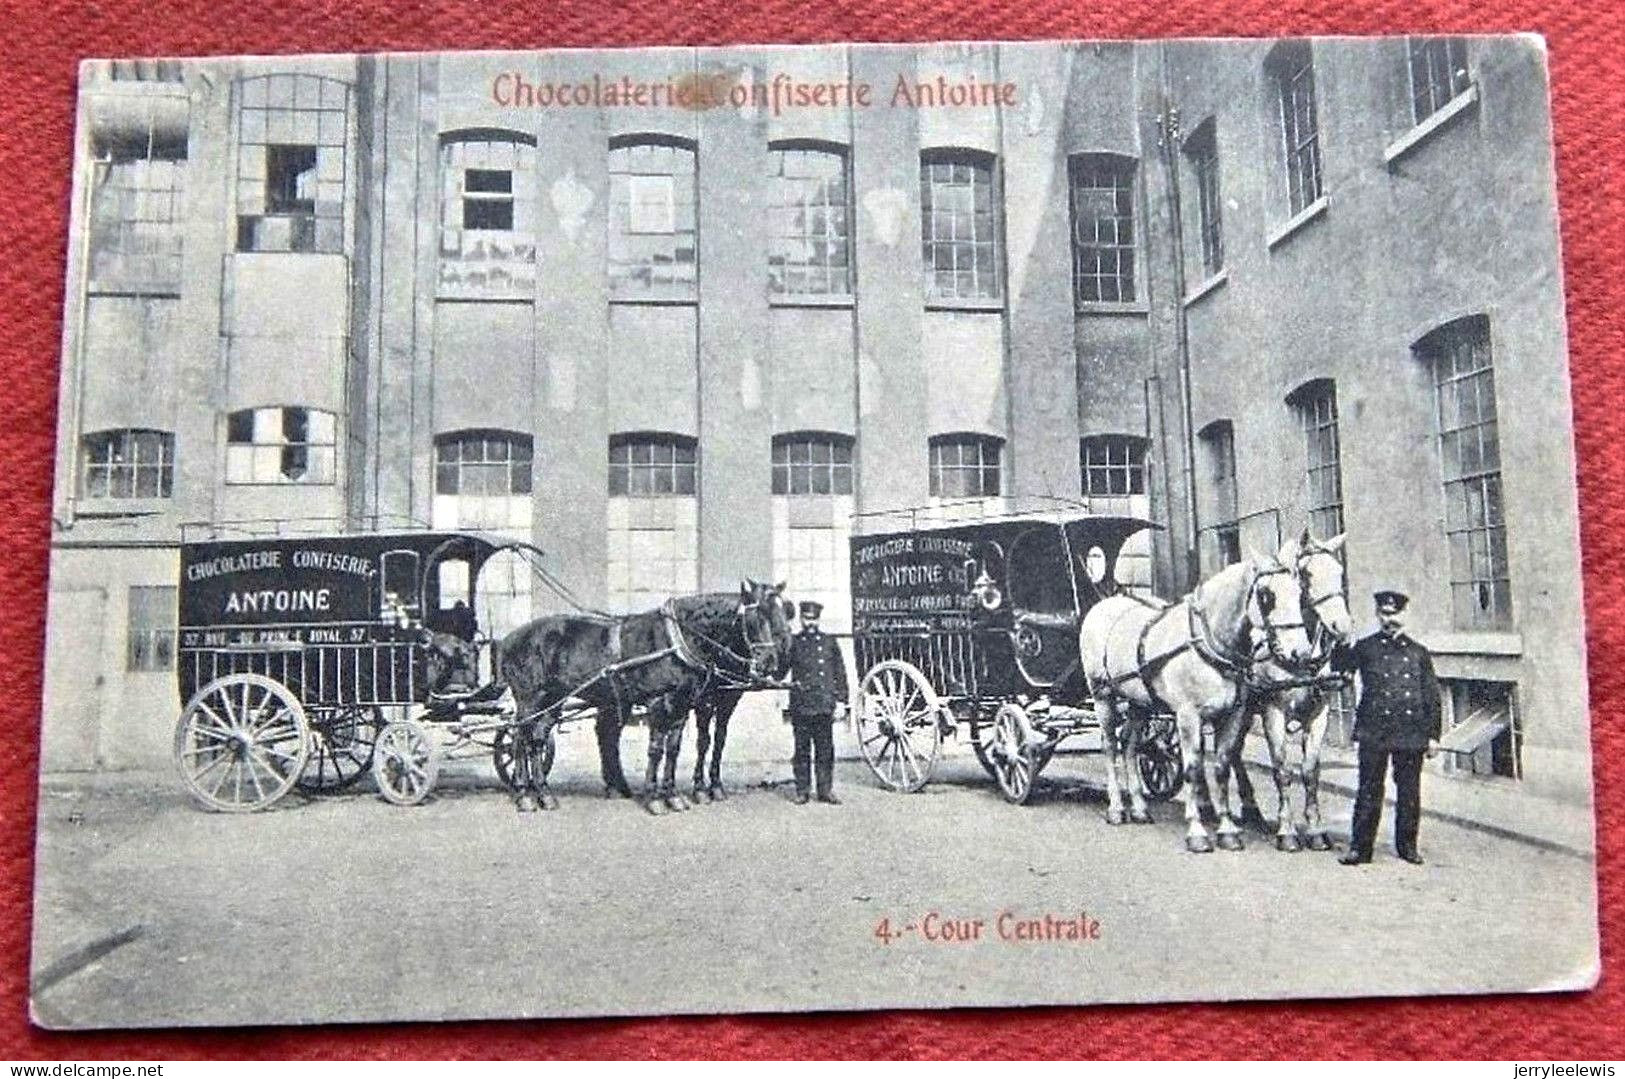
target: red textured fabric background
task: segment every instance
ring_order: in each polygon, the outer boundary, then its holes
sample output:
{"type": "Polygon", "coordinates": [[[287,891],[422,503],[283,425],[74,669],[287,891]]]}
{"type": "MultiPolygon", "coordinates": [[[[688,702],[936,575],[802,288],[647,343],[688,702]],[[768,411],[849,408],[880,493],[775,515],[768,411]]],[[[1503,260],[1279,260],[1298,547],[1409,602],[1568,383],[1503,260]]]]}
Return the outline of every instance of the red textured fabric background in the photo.
{"type": "MultiPolygon", "coordinates": [[[[879,1056],[1289,1057],[1458,1056],[1522,1059],[1625,1058],[1625,1015],[1620,943],[1625,793],[1618,789],[1625,738],[1617,711],[1625,697],[1625,596],[1620,595],[1625,512],[1620,506],[1625,348],[1618,311],[1625,302],[1625,181],[1621,175],[1625,18],[1606,2],[1594,13],[1573,0],[1412,0],[1357,4],[1342,0],[1165,0],[1143,6],[1117,0],[1069,6],[1023,0],[865,1],[848,8],[783,0],[525,4],[508,0],[465,3],[219,0],[81,0],[72,4],[0,0],[0,565],[5,601],[0,606],[0,971],[0,1058],[188,1057],[879,1056]],[[56,1035],[29,1027],[26,1006],[39,707],[60,324],[76,66],[81,57],[569,46],[1412,32],[1542,32],[1549,43],[1578,450],[1596,772],[1604,975],[1597,991],[1559,996],[1187,1006],[1063,1008],[589,1021],[515,1022],[56,1035]]],[[[1537,941],[1548,927],[1530,923],[1522,931],[1537,941]]]]}

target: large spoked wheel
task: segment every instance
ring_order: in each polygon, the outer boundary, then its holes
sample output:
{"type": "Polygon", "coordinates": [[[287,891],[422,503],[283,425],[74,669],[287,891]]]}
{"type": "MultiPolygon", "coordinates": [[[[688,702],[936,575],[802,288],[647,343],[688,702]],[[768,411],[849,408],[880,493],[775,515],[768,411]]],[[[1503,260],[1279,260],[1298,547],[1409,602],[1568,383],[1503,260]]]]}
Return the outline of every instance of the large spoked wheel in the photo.
{"type": "Polygon", "coordinates": [[[1175,796],[1183,785],[1184,761],[1176,724],[1172,716],[1159,715],[1149,718],[1137,755],[1137,764],[1146,796],[1153,801],[1165,801],[1175,796]]]}
{"type": "Polygon", "coordinates": [[[982,722],[978,719],[973,719],[971,727],[971,741],[976,759],[992,780],[997,781],[999,776],[994,759],[994,753],[996,726],[992,721],[982,722]]]}
{"type": "Polygon", "coordinates": [[[306,709],[311,731],[311,752],[304,771],[298,779],[298,788],[308,793],[329,793],[349,787],[372,767],[378,735],[383,724],[381,712],[374,706],[322,706],[306,709]]]}
{"type": "Polygon", "coordinates": [[[887,660],[870,669],[860,685],[856,711],[857,732],[864,760],[884,786],[900,792],[915,792],[928,781],[940,744],[940,700],[920,669],[904,661],[887,660]]]}
{"type": "Polygon", "coordinates": [[[191,796],[209,809],[225,812],[247,812],[269,807],[294,787],[305,766],[310,748],[309,724],[301,703],[285,686],[260,674],[238,673],[221,677],[200,688],[181,712],[174,737],[173,754],[178,771],[191,796]]]}
{"type": "Polygon", "coordinates": [[[434,788],[440,762],[438,748],[424,725],[415,720],[394,720],[384,727],[379,737],[372,765],[372,772],[380,793],[388,801],[397,805],[409,806],[421,803],[434,788]]]}
{"type": "MultiPolygon", "coordinates": [[[[514,780],[515,740],[512,728],[504,727],[497,732],[493,741],[493,765],[500,781],[511,791],[517,791],[514,780]]],[[[556,750],[556,732],[552,724],[546,726],[545,731],[530,739],[534,762],[543,780],[549,775],[554,762],[556,750]]]]}
{"type": "Polygon", "coordinates": [[[994,717],[992,744],[988,754],[1002,794],[1008,802],[1019,805],[1026,804],[1030,798],[1038,775],[1048,758],[1043,742],[1033,727],[1025,709],[1015,702],[1006,702],[1000,706],[994,717]]]}

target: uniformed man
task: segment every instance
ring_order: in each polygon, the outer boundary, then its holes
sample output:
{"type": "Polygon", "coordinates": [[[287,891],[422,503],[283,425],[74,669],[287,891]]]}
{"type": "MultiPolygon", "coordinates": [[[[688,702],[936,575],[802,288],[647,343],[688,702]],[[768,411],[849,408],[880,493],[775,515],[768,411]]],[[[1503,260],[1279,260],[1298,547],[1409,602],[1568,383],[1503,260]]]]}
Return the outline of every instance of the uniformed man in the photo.
{"type": "Polygon", "coordinates": [[[1409,597],[1394,588],[1373,593],[1380,630],[1336,651],[1332,657],[1335,670],[1359,673],[1360,691],[1353,734],[1358,746],[1358,781],[1349,851],[1339,860],[1346,865],[1369,864],[1380,819],[1387,772],[1391,761],[1396,791],[1395,849],[1401,859],[1420,866],[1424,861],[1417,846],[1420,812],[1420,777],[1423,757],[1436,754],[1441,730],[1440,688],[1428,649],[1403,632],[1403,615],[1409,597]]]}
{"type": "Polygon", "coordinates": [[[843,658],[835,640],[821,632],[819,625],[822,607],[815,601],[802,601],[799,607],[802,629],[794,638],[791,655],[789,712],[794,734],[793,767],[796,791],[795,804],[806,804],[809,799],[809,780],[814,758],[816,762],[816,796],[819,803],[840,804],[833,792],[833,722],[845,713],[848,690],[843,658]]]}

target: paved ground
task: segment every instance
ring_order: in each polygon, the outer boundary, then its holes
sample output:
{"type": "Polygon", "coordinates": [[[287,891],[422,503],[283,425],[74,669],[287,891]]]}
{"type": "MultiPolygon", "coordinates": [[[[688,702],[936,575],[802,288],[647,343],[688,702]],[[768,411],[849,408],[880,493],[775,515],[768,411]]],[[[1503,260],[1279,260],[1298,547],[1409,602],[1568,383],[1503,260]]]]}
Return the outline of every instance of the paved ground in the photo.
{"type": "MultiPolygon", "coordinates": [[[[555,776],[564,807],[552,814],[517,815],[483,764],[451,767],[435,800],[414,809],[393,808],[367,792],[313,802],[294,797],[266,814],[227,817],[193,810],[167,774],[51,778],[43,794],[34,965],[36,1018],[50,1026],[217,1024],[411,1018],[1289,996],[1571,987],[1589,981],[1595,954],[1593,861],[1432,820],[1424,825],[1425,870],[1381,855],[1373,867],[1343,868],[1327,853],[1278,854],[1261,835],[1243,853],[1184,854],[1178,804],[1159,806],[1155,825],[1113,828],[1103,823],[1097,757],[1058,758],[1031,806],[1007,806],[967,756],[942,761],[937,782],[913,797],[878,790],[858,761],[839,765],[841,807],[789,803],[786,766],[767,754],[730,761],[731,800],[660,819],[598,797],[588,731],[567,734],[555,776]],[[1098,926],[1094,940],[1008,941],[998,932],[1001,911],[1023,918],[1087,918],[1098,926]],[[983,923],[975,940],[931,940],[948,922],[983,923]],[[883,919],[902,935],[886,944],[875,935],[883,919]]],[[[1346,821],[1347,803],[1333,798],[1328,819],[1346,821]]],[[[629,765],[642,734],[627,737],[629,765]]]]}

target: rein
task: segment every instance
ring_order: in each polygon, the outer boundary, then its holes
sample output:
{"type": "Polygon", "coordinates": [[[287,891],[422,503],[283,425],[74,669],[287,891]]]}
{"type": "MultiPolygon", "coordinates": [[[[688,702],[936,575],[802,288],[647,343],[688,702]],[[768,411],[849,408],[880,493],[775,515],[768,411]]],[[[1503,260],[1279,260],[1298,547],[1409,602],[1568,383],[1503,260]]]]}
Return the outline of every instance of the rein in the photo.
{"type": "Polygon", "coordinates": [[[747,642],[751,654],[747,657],[723,642],[683,623],[676,609],[675,600],[669,598],[661,609],[674,656],[685,666],[704,673],[708,684],[713,680],[719,680],[723,689],[739,689],[750,688],[763,684],[765,680],[757,672],[763,660],[777,657],[778,645],[772,638],[770,626],[766,629],[767,640],[752,640],[745,616],[761,607],[763,601],[757,600],[747,604],[741,603],[735,613],[735,620],[747,642]],[[709,656],[689,645],[690,637],[709,648],[709,656]],[[724,659],[735,666],[735,671],[718,665],[718,659],[724,659]]]}

